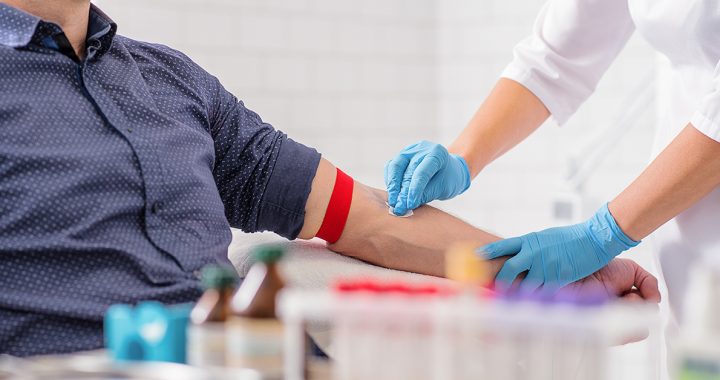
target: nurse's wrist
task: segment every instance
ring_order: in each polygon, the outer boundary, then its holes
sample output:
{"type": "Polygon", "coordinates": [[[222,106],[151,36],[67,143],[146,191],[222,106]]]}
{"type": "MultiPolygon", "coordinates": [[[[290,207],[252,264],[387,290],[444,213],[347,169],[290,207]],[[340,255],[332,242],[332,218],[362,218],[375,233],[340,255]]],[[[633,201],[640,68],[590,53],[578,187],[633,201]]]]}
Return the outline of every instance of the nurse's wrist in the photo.
{"type": "Polygon", "coordinates": [[[608,203],[607,208],[611,216],[614,220],[618,231],[620,233],[632,242],[636,243],[635,245],[639,244],[645,236],[632,226],[636,225],[632,221],[631,213],[625,208],[619,206],[615,200],[608,203]]]}
{"type": "Polygon", "coordinates": [[[470,181],[480,173],[485,167],[489,162],[485,162],[481,157],[478,157],[478,154],[472,150],[462,149],[452,145],[448,148],[448,152],[453,155],[457,156],[463,159],[468,171],[470,181]]]}

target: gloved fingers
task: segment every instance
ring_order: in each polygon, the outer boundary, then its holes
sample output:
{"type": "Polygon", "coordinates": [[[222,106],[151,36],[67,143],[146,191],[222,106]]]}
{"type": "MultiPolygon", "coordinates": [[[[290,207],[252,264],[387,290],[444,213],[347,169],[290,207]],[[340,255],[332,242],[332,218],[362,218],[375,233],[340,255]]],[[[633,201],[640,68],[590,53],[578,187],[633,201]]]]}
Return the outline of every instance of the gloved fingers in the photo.
{"type": "Polygon", "coordinates": [[[401,153],[386,164],[385,173],[386,171],[385,179],[388,195],[388,203],[393,206],[397,203],[403,180],[403,177],[410,162],[410,158],[401,153]]]}
{"type": "Polygon", "coordinates": [[[545,282],[544,268],[538,264],[537,259],[530,268],[528,275],[521,281],[520,292],[524,294],[531,294],[537,291],[545,282]]]}
{"type": "Polygon", "coordinates": [[[486,260],[494,259],[503,256],[514,255],[521,251],[523,243],[522,237],[516,237],[512,238],[499,240],[481,247],[477,249],[476,253],[486,260]]]}
{"type": "Polygon", "coordinates": [[[418,207],[426,201],[430,201],[433,199],[423,199],[423,196],[430,181],[443,167],[447,162],[447,153],[443,154],[444,150],[440,145],[438,149],[433,149],[430,154],[426,155],[418,165],[413,174],[409,185],[407,205],[409,209],[414,209],[418,207]]]}
{"type": "Polygon", "coordinates": [[[404,215],[409,211],[408,202],[408,194],[411,182],[417,168],[424,160],[425,156],[417,155],[411,159],[403,176],[400,192],[396,202],[393,207],[393,213],[400,216],[404,215]]]}
{"type": "Polygon", "coordinates": [[[507,291],[512,285],[517,276],[531,267],[532,261],[531,255],[522,253],[508,259],[503,265],[501,269],[498,273],[495,280],[496,288],[501,291],[507,291]]]}

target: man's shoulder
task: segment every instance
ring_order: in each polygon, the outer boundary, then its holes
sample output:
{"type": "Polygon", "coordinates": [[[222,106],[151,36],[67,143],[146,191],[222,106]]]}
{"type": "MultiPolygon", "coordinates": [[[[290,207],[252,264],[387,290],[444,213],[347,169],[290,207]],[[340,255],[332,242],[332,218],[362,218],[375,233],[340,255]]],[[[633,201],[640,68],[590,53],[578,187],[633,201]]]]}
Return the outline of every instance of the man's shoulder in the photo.
{"type": "Polygon", "coordinates": [[[167,61],[181,61],[186,64],[197,65],[185,54],[178,50],[163,44],[137,40],[122,35],[118,35],[114,38],[125,47],[131,55],[161,61],[160,63],[167,61]]]}
{"type": "Polygon", "coordinates": [[[137,40],[121,35],[116,35],[116,42],[120,42],[124,46],[135,61],[141,64],[150,64],[154,66],[162,66],[173,72],[186,74],[191,77],[187,79],[209,79],[213,77],[184,53],[178,50],[163,44],[148,42],[137,40]]]}

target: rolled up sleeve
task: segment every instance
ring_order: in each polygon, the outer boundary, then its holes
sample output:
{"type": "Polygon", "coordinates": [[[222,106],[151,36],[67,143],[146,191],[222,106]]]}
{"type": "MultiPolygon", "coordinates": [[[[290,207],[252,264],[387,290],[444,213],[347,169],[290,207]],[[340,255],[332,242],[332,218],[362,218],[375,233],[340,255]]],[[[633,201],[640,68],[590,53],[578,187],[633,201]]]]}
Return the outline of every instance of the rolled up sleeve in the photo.
{"type": "Polygon", "coordinates": [[[698,130],[712,139],[720,142],[720,63],[718,63],[715,69],[713,81],[713,89],[702,99],[700,106],[694,114],[690,122],[698,130]]]}
{"type": "Polygon", "coordinates": [[[532,35],[519,43],[514,50],[514,59],[505,69],[501,76],[520,83],[538,97],[548,109],[558,124],[563,125],[588,97],[593,93],[600,79],[625,45],[635,29],[628,8],[627,0],[550,0],[545,5],[536,19],[532,35]]]}
{"type": "Polygon", "coordinates": [[[220,195],[225,207],[225,213],[230,225],[247,232],[271,231],[290,239],[296,238],[304,224],[305,208],[315,174],[319,164],[320,154],[315,150],[292,140],[280,131],[276,130],[220,86],[217,94],[218,102],[213,113],[211,131],[215,145],[215,161],[213,172],[220,195]]]}

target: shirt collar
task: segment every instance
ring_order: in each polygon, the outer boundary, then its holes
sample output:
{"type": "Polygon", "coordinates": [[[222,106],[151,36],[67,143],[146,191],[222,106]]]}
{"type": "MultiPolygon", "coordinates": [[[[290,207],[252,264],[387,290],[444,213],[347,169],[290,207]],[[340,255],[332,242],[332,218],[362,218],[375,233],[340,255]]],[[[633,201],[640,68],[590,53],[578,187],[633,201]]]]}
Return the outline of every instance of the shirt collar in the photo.
{"type": "Polygon", "coordinates": [[[35,16],[5,4],[0,3],[0,44],[12,47],[23,47],[30,43],[39,23],[41,20],[35,16]]]}
{"type": "MultiPolygon", "coordinates": [[[[30,44],[38,31],[38,25],[43,24],[55,25],[43,21],[38,17],[13,7],[6,4],[0,3],[0,45],[5,45],[11,47],[23,47],[30,44]]],[[[91,41],[100,41],[99,48],[104,51],[108,49],[117,29],[115,22],[103,12],[93,4],[91,4],[89,19],[87,38],[88,46],[92,46],[91,41]]]]}

